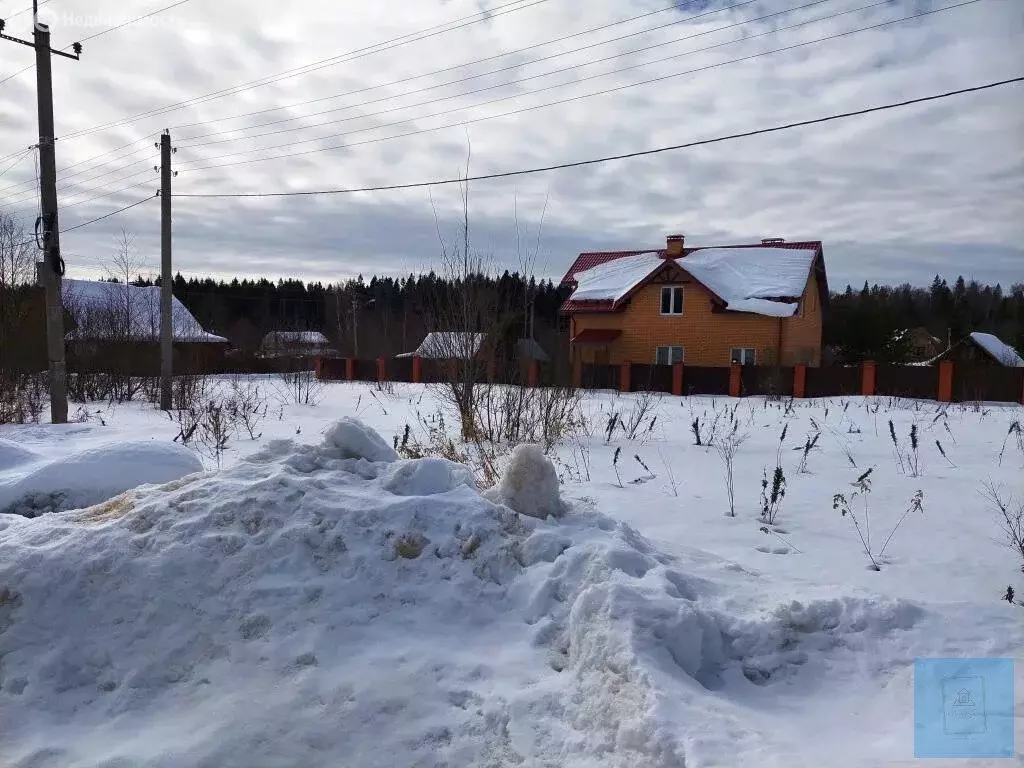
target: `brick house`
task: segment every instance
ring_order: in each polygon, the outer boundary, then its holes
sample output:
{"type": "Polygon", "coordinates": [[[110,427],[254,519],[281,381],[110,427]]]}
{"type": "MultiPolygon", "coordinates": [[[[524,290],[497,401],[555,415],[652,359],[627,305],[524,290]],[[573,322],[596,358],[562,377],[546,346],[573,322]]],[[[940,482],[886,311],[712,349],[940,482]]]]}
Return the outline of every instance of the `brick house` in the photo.
{"type": "Polygon", "coordinates": [[[586,363],[636,363],[667,364],[682,362],[698,366],[727,366],[732,363],[766,365],[821,364],[823,316],[829,294],[821,241],[789,242],[776,238],[749,245],[686,248],[683,235],[668,236],[666,248],[657,250],[580,253],[561,282],[575,289],[560,310],[568,316],[573,359],[586,363]]]}

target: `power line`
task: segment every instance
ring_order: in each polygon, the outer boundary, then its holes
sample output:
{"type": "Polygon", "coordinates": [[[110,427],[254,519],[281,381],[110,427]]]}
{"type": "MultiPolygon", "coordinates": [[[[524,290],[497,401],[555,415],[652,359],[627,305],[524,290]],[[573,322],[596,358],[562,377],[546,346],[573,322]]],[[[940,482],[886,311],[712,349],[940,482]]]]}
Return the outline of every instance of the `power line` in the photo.
{"type": "MultiPolygon", "coordinates": [[[[573,65],[517,79],[415,103],[318,123],[313,125],[265,132],[232,139],[223,139],[193,144],[179,144],[181,148],[205,146],[247,139],[252,139],[304,130],[387,114],[392,112],[424,106],[511,86],[619,58],[624,55],[629,55],[693,39],[824,3],[831,0],[813,0],[805,5],[726,25],[694,34],[594,60],[581,65],[573,65]]],[[[577,79],[567,83],[561,83],[524,93],[485,102],[487,104],[564,87],[676,59],[791,29],[816,23],[877,6],[887,4],[890,0],[878,0],[869,5],[837,13],[818,19],[807,21],[694,50],[577,79]]],[[[387,96],[365,102],[293,118],[269,122],[260,125],[212,133],[188,138],[184,141],[249,130],[253,128],[304,119],[334,112],[345,111],[430,90],[445,87],[483,76],[479,75],[460,79],[399,94],[387,96]]],[[[324,136],[236,153],[241,154],[257,152],[284,146],[315,142],[327,138],[336,138],[333,133],[324,136]]],[[[716,9],[700,16],[720,12],[716,9]]],[[[518,68],[514,66],[505,69],[518,68]]]]}
{"type": "Polygon", "coordinates": [[[357,188],[291,192],[253,193],[177,193],[172,196],[179,198],[255,198],[307,196],[400,190],[506,178],[580,167],[680,150],[772,133],[869,114],[932,101],[1017,83],[1024,82],[1023,76],[902,101],[749,131],[646,150],[530,169],[430,181],[357,188]]]}
{"type": "Polygon", "coordinates": [[[32,151],[31,149],[27,149],[15,158],[13,162],[0,171],[0,179],[2,177],[16,166],[29,155],[32,151]]]}
{"type": "Polygon", "coordinates": [[[143,204],[157,197],[157,195],[153,195],[143,199],[104,215],[74,226],[61,230],[65,233],[77,230],[108,218],[112,217],[143,204]]]}
{"type": "MultiPolygon", "coordinates": [[[[198,171],[278,160],[374,143],[488,121],[608,94],[714,69],[816,44],[907,21],[926,15],[976,3],[982,0],[965,0],[958,4],[922,12],[914,15],[786,46],[695,68],[575,96],[511,110],[501,113],[463,120],[455,123],[410,131],[396,135],[258,158],[191,167],[188,171],[198,171]]],[[[448,114],[551,90],[566,84],[545,87],[511,97],[501,97],[458,109],[445,110],[394,122],[335,134],[334,139],[448,114]]],[[[294,146],[331,137],[320,137],[319,139],[296,141],[256,149],[224,154],[209,158],[186,161],[182,164],[209,162],[268,150],[294,146]]],[[[736,41],[730,41],[687,52],[694,53],[712,49],[736,41]]],[[[748,40],[774,32],[765,32],[744,39],[748,40]]],[[[592,75],[577,81],[593,79],[601,75],[592,75]]],[[[872,5],[884,4],[887,0],[880,0],[872,5]]]]}
{"type": "Polygon", "coordinates": [[[228,95],[232,95],[254,88],[279,82],[326,67],[377,53],[407,44],[420,41],[458,29],[541,4],[550,0],[532,0],[523,4],[525,0],[514,0],[491,10],[478,12],[469,16],[372,45],[259,79],[138,114],[105,124],[74,132],[62,138],[68,140],[111,128],[174,111],[228,95]]]}
{"type": "MultiPolygon", "coordinates": [[[[144,151],[151,151],[153,147],[147,146],[97,165],[68,174],[60,176],[60,181],[64,183],[71,179],[86,173],[90,173],[113,163],[125,160],[144,151]]],[[[140,142],[141,141],[149,141],[149,138],[133,141],[116,149],[70,165],[62,169],[57,170],[59,174],[95,159],[140,142]]],[[[7,193],[11,193],[15,190],[28,186],[30,182],[22,182],[20,183],[11,185],[0,190],[0,195],[7,193]]],[[[108,173],[116,173],[126,169],[143,161],[135,161],[112,171],[108,173]]],[[[75,183],[79,184],[86,181],[90,181],[108,174],[104,173],[93,176],[75,183]]],[[[23,190],[17,194],[23,193],[23,190]]]]}
{"type": "MultiPolygon", "coordinates": [[[[6,16],[7,21],[29,12],[33,11],[34,6],[30,6],[22,10],[6,16]]],[[[50,0],[38,0],[40,1],[36,4],[40,7],[52,1],[50,0]]]]}
{"type": "MultiPolygon", "coordinates": [[[[376,85],[368,86],[332,95],[215,119],[181,124],[172,127],[173,131],[285,110],[388,87],[481,64],[594,33],[668,11],[681,10],[685,4],[691,4],[697,0],[689,0],[689,3],[677,3],[666,7],[549,40],[486,57],[376,85]]],[[[534,60],[525,64],[534,64],[548,59],[571,54],[590,48],[649,33],[688,22],[706,15],[739,8],[758,0],[745,0],[738,3],[698,15],[679,18],[670,22],[560,53],[534,60]]],[[[507,67],[473,77],[482,77],[510,69],[507,67]]],[[[203,136],[183,137],[188,141],[203,136]]],[[[511,68],[521,66],[517,64],[511,68]]]]}

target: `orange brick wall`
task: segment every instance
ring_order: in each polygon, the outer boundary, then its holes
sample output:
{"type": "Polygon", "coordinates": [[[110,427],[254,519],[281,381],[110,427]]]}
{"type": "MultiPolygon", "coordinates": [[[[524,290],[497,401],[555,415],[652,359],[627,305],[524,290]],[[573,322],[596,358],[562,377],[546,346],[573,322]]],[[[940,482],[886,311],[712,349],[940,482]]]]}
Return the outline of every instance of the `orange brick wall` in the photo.
{"type": "MultiPolygon", "coordinates": [[[[781,346],[783,365],[794,365],[800,351],[804,350],[809,365],[820,364],[821,330],[821,311],[816,282],[810,280],[805,298],[803,317],[781,319],[742,313],[712,313],[712,297],[702,286],[692,281],[684,283],[684,310],[681,316],[660,315],[661,284],[654,283],[646,286],[634,295],[626,309],[620,313],[576,313],[571,320],[571,336],[585,329],[622,329],[622,335],[608,347],[608,362],[615,364],[627,361],[638,363],[654,363],[657,346],[681,346],[685,348],[685,363],[702,366],[726,366],[730,364],[731,348],[744,347],[757,349],[757,364],[776,364],[781,346]]],[[[595,362],[596,349],[583,347],[578,351],[583,362],[595,362]]]]}

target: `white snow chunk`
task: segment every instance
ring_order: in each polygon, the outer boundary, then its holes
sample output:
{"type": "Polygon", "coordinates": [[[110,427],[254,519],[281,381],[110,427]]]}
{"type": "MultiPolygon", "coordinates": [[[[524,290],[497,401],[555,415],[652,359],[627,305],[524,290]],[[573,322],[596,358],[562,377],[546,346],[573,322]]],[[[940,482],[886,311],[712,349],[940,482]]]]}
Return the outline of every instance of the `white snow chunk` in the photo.
{"type": "Polygon", "coordinates": [[[570,297],[570,301],[618,301],[665,263],[664,259],[655,251],[625,256],[577,273],[574,278],[577,284],[576,289],[570,297]]]}
{"type": "Polygon", "coordinates": [[[523,565],[527,567],[542,562],[554,562],[560,554],[571,545],[571,540],[564,536],[554,532],[541,530],[533,533],[520,547],[520,555],[523,565]]]}
{"type": "Polygon", "coordinates": [[[18,504],[33,496],[45,497],[60,493],[64,498],[60,504],[40,503],[38,507],[58,506],[64,509],[92,505],[141,485],[166,483],[203,470],[202,463],[192,450],[174,443],[157,443],[150,440],[106,445],[46,463],[23,476],[0,480],[0,510],[17,509],[18,504]]]}
{"type": "Polygon", "coordinates": [[[1024,367],[1024,360],[1015,349],[992,334],[977,332],[972,332],[969,337],[992,357],[1003,365],[1009,367],[1024,367]]]}
{"type": "Polygon", "coordinates": [[[793,298],[803,296],[816,253],[812,248],[702,248],[676,261],[680,266],[730,305],[735,301],[751,299],[793,298]]]}
{"type": "Polygon", "coordinates": [[[384,489],[395,495],[404,496],[429,496],[443,494],[462,486],[476,490],[475,478],[469,468],[442,458],[431,457],[418,460],[396,462],[390,466],[383,482],[384,489]]]}
{"type": "Polygon", "coordinates": [[[540,519],[545,519],[549,516],[557,517],[563,514],[565,508],[560,496],[558,478],[554,466],[537,444],[522,444],[513,450],[509,464],[498,485],[485,494],[491,500],[505,505],[518,513],[540,519]]]}
{"type": "Polygon", "coordinates": [[[384,440],[378,433],[359,420],[349,417],[344,417],[325,430],[324,446],[340,452],[341,458],[362,458],[372,462],[392,462],[398,460],[398,454],[384,440]]]}

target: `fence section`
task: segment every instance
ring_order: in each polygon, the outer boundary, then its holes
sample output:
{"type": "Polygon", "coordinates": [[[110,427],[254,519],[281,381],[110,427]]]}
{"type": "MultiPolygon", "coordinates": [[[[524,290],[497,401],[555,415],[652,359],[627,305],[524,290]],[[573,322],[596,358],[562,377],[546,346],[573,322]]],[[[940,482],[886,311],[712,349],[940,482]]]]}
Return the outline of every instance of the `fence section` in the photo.
{"type": "MultiPolygon", "coordinates": [[[[584,389],[609,389],[634,392],[646,391],[687,395],[810,397],[872,395],[959,402],[984,401],[1024,403],[1024,368],[955,365],[948,360],[937,366],[924,366],[865,363],[860,365],[819,368],[772,366],[703,367],[638,364],[578,364],[576,370],[554,362],[531,362],[495,364],[479,363],[477,380],[525,386],[571,386],[575,376],[577,386],[584,389]]],[[[457,362],[410,358],[371,360],[354,360],[338,358],[320,358],[314,362],[318,377],[325,380],[377,381],[381,376],[390,381],[436,383],[451,380],[457,373],[457,362]]]]}

